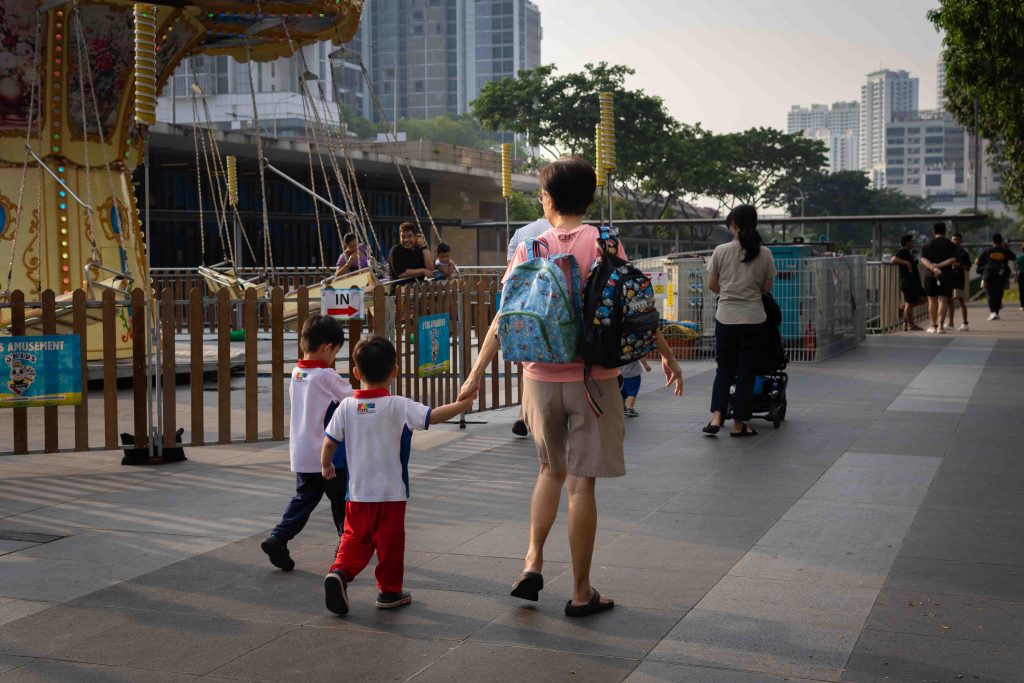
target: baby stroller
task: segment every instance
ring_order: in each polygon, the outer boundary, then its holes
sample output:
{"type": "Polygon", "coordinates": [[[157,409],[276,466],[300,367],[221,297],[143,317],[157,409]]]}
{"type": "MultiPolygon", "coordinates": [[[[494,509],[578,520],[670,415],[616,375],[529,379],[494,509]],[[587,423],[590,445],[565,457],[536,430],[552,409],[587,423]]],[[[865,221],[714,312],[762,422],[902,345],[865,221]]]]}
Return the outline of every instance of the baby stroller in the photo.
{"type": "MultiPolygon", "coordinates": [[[[784,371],[787,365],[788,357],[784,349],[780,330],[782,319],[781,310],[770,293],[762,293],[762,299],[767,316],[765,337],[766,343],[758,359],[758,373],[755,379],[751,407],[751,417],[761,418],[771,421],[774,428],[779,428],[786,417],[787,404],[786,391],[788,383],[788,374],[784,371]]],[[[735,394],[735,383],[730,387],[730,398],[735,394]]],[[[731,418],[731,402],[727,418],[731,418]]]]}

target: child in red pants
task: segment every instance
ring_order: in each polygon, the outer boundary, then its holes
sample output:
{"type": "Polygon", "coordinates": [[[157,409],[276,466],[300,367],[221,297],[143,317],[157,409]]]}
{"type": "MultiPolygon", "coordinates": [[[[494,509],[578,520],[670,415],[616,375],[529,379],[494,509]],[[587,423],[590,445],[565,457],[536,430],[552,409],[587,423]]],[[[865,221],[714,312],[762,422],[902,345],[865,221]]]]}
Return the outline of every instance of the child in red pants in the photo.
{"type": "Polygon", "coordinates": [[[344,529],[335,560],[324,580],[326,606],[333,613],[343,615],[349,611],[347,585],[366,567],[375,550],[379,559],[375,575],[379,595],[375,603],[378,608],[388,609],[410,604],[412,595],[403,588],[406,502],[409,496],[408,466],[412,431],[427,429],[429,425],[444,422],[471,407],[472,399],[432,409],[405,397],[391,396],[387,388],[398,374],[395,348],[386,338],[374,336],[357,344],[353,353],[356,368],[351,371],[364,387],[341,402],[327,426],[321,456],[322,475],[329,480],[336,476],[336,469],[346,468],[347,474],[346,511],[344,529]]]}

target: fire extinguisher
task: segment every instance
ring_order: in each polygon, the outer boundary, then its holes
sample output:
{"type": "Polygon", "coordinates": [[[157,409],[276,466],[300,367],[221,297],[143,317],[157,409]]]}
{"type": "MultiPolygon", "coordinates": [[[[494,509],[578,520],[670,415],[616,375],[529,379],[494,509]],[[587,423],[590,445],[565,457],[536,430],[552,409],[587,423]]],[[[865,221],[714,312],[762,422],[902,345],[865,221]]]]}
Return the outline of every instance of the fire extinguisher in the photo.
{"type": "Polygon", "coordinates": [[[816,332],[812,322],[808,322],[805,332],[805,345],[806,349],[812,351],[816,349],[816,332]]]}

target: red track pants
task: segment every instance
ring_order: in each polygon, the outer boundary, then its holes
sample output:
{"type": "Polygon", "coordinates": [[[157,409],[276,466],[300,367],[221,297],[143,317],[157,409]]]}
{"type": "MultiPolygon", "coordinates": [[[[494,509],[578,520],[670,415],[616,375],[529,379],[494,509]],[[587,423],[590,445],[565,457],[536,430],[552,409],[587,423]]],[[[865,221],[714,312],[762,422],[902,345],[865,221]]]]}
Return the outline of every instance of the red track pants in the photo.
{"type": "Polygon", "coordinates": [[[375,571],[376,584],[380,593],[389,593],[401,591],[403,585],[405,534],[404,524],[406,507],[406,501],[386,502],[350,502],[346,503],[344,530],[334,563],[329,571],[339,571],[346,581],[352,581],[368,564],[376,549],[378,564],[375,571]]]}

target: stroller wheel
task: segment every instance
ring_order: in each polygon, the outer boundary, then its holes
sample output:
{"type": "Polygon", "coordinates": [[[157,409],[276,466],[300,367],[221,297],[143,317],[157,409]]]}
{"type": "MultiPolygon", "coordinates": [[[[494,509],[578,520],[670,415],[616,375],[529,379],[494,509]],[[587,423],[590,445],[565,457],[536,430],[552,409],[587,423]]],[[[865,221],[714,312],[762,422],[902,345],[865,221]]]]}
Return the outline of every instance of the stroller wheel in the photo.
{"type": "Polygon", "coordinates": [[[778,418],[780,422],[785,421],[786,417],[787,402],[784,398],[778,410],[778,418]]]}
{"type": "Polygon", "coordinates": [[[779,428],[782,422],[782,413],[781,415],[782,407],[774,408],[770,414],[770,418],[775,429],[779,428]]]}

